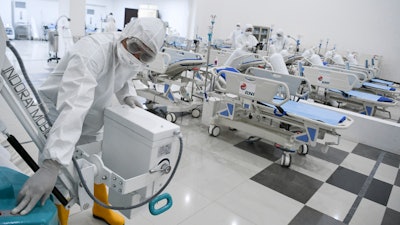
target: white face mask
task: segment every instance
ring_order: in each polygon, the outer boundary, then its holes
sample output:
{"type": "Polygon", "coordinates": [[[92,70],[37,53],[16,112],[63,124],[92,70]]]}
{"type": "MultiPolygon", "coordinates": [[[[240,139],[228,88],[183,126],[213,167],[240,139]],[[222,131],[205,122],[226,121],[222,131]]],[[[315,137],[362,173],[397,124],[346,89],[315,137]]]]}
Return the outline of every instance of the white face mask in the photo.
{"type": "Polygon", "coordinates": [[[252,32],[247,31],[246,33],[245,31],[245,35],[248,36],[252,34],[252,32]]]}

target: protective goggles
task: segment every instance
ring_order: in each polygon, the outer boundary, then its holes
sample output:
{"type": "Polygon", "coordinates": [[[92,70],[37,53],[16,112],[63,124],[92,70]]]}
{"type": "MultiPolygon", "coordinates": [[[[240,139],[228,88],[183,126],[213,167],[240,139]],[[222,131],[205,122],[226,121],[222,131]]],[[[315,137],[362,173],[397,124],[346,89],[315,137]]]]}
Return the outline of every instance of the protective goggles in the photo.
{"type": "Polygon", "coordinates": [[[127,51],[134,55],[138,55],[140,61],[144,63],[148,63],[154,60],[156,55],[153,51],[146,46],[143,42],[138,39],[134,37],[133,37],[126,39],[127,51]]]}

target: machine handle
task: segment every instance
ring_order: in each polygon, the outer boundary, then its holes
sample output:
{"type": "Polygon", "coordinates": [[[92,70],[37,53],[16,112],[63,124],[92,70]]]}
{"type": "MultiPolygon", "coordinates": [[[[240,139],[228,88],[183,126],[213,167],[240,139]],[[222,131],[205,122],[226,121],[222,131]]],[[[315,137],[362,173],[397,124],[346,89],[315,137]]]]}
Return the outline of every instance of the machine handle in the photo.
{"type": "Polygon", "coordinates": [[[172,204],[172,199],[171,195],[167,193],[162,193],[164,194],[159,195],[149,202],[149,210],[151,214],[155,216],[165,212],[166,211],[170,208],[171,208],[172,204]],[[167,202],[164,206],[163,206],[157,209],[156,210],[155,205],[166,198],[167,202]]]}

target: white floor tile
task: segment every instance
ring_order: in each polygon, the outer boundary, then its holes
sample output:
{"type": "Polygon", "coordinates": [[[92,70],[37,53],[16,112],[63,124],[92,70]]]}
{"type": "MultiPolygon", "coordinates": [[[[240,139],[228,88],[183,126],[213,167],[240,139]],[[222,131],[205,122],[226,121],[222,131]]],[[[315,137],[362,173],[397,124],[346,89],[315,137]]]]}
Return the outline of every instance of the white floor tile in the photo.
{"type": "Polygon", "coordinates": [[[196,213],[211,203],[208,199],[196,192],[192,189],[176,183],[172,183],[167,187],[165,192],[169,193],[172,197],[173,203],[172,207],[168,210],[160,215],[154,216],[150,214],[149,210],[144,210],[140,213],[145,219],[156,225],[163,224],[167,221],[169,225],[176,225],[182,222],[196,213]]]}
{"type": "Polygon", "coordinates": [[[295,215],[300,211],[303,206],[301,203],[259,184],[252,181],[247,181],[239,186],[231,192],[227,194],[222,198],[217,201],[217,202],[236,214],[258,225],[265,225],[267,220],[269,224],[279,225],[288,224],[295,215]]]}
{"type": "Polygon", "coordinates": [[[324,183],[320,188],[310,199],[306,204],[307,206],[311,207],[336,219],[342,221],[345,217],[350,209],[353,203],[357,196],[349,192],[326,183],[324,183]]]}
{"type": "Polygon", "coordinates": [[[367,199],[363,198],[360,203],[360,204],[357,209],[350,222],[349,225],[374,225],[381,224],[385,211],[386,207],[383,206],[367,199]]]}
{"type": "Polygon", "coordinates": [[[255,224],[245,219],[230,211],[224,207],[217,203],[213,203],[197,213],[183,222],[178,225],[206,225],[204,224],[213,225],[255,225],[255,224]]]}
{"type": "Polygon", "coordinates": [[[341,164],[341,166],[368,176],[372,170],[376,162],[370,159],[354,154],[349,154],[344,160],[341,164]]]}
{"type": "MultiPolygon", "coordinates": [[[[338,145],[332,145],[334,148],[348,152],[352,152],[354,148],[355,148],[358,143],[353,141],[342,138],[341,137],[338,145]]],[[[318,140],[319,143],[324,144],[325,142],[329,142],[336,141],[336,139],[335,139],[330,136],[326,135],[326,138],[323,140],[318,140]]]]}
{"type": "Polygon", "coordinates": [[[374,178],[375,178],[388,183],[390,184],[394,184],[398,172],[398,168],[392,166],[386,165],[388,164],[381,163],[378,168],[374,176],[374,178]]]}
{"type": "Polygon", "coordinates": [[[292,158],[291,169],[317,179],[324,182],[328,179],[337,168],[339,166],[334,164],[310,155],[303,156],[301,155],[296,154],[292,154],[292,158]]]}
{"type": "Polygon", "coordinates": [[[238,185],[243,182],[249,179],[251,177],[244,174],[239,171],[240,168],[235,170],[231,168],[236,165],[230,165],[230,162],[222,158],[215,157],[214,160],[206,156],[202,157],[197,157],[198,161],[189,166],[184,167],[180,169],[177,173],[176,181],[189,187],[211,200],[215,200],[225,193],[230,191],[238,185]]]}
{"type": "Polygon", "coordinates": [[[400,212],[400,187],[396,186],[393,186],[391,194],[389,198],[389,200],[387,206],[388,207],[397,211],[400,212]]]}

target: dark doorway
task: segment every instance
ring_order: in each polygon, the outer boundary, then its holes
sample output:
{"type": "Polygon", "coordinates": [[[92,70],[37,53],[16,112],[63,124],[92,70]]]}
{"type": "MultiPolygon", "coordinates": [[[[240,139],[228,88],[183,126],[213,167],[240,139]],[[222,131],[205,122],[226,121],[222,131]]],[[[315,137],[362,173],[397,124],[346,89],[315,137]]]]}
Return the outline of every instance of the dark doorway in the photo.
{"type": "Polygon", "coordinates": [[[132,17],[137,18],[138,16],[138,9],[135,9],[125,8],[125,13],[124,26],[128,23],[129,23],[132,17]]]}

